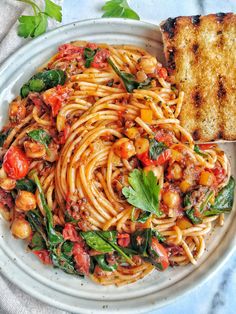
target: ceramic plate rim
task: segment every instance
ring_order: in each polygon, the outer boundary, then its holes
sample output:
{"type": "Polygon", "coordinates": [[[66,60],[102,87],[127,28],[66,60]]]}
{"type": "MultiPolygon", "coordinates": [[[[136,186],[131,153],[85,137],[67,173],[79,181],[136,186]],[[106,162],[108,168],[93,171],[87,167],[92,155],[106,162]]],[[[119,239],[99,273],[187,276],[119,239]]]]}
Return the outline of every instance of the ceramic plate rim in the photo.
{"type": "MultiPolygon", "coordinates": [[[[140,27],[141,24],[145,28],[149,28],[153,30],[158,29],[158,26],[150,23],[125,19],[115,19],[108,18],[104,19],[88,19],[64,25],[57,28],[29,42],[8,58],[0,67],[0,74],[4,79],[4,74],[8,67],[12,64],[14,65],[14,60],[20,55],[27,52],[29,50],[45,40],[51,41],[49,40],[64,31],[69,31],[83,24],[102,24],[107,25],[111,23],[118,24],[126,24],[140,27]]],[[[236,245],[236,236],[232,237],[232,238],[224,252],[225,256],[216,261],[212,260],[213,251],[209,256],[209,260],[211,257],[211,263],[213,267],[206,273],[201,274],[193,284],[187,284],[185,283],[181,290],[161,301],[155,302],[152,304],[147,304],[140,308],[140,313],[166,305],[203,283],[211,277],[233,253],[236,245]]],[[[36,291],[31,290],[24,286],[24,284],[15,279],[11,278],[7,271],[1,268],[0,271],[10,280],[25,292],[38,299],[46,303],[59,308],[75,312],[76,310],[73,306],[69,306],[58,301],[47,298],[42,294],[36,291]]],[[[90,313],[90,309],[83,308],[83,310],[79,309],[80,313],[90,313]]],[[[127,313],[132,313],[137,310],[136,309],[125,309],[127,313]]],[[[226,236],[232,228],[232,225],[230,229],[225,231],[226,236]]],[[[109,313],[114,313],[117,311],[109,309],[109,313]]],[[[0,250],[2,253],[5,249],[0,246],[0,250]]],[[[135,297],[128,299],[128,301],[135,300],[135,297]]],[[[148,296],[142,296],[142,298],[146,298],[148,296]]],[[[206,259],[203,263],[207,263],[206,259]]],[[[112,300],[108,301],[112,303],[112,300]]],[[[118,303],[116,300],[113,301],[118,303]]],[[[157,293],[155,292],[151,294],[157,293]]]]}

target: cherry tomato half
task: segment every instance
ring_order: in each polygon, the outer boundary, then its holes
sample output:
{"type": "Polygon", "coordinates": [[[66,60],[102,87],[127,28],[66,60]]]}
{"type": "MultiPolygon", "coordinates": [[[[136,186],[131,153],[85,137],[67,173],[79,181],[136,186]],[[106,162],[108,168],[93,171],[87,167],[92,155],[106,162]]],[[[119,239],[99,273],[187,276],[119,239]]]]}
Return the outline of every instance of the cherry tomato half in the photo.
{"type": "Polygon", "coordinates": [[[71,240],[69,241],[75,242],[80,241],[80,237],[79,237],[75,228],[75,226],[70,223],[66,223],[62,233],[63,234],[63,238],[66,240],[71,240]]]}
{"type": "Polygon", "coordinates": [[[198,144],[198,145],[201,151],[202,150],[207,150],[213,148],[217,147],[216,146],[215,144],[198,144]]]}
{"type": "Polygon", "coordinates": [[[14,179],[20,179],[26,176],[28,172],[29,168],[29,161],[26,156],[25,154],[19,147],[15,146],[11,146],[6,153],[3,160],[3,167],[9,178],[14,179]]]}
{"type": "Polygon", "coordinates": [[[85,274],[87,275],[89,274],[90,262],[90,258],[89,254],[85,251],[84,246],[79,243],[75,243],[73,249],[72,254],[73,252],[74,259],[76,263],[76,266],[78,270],[81,274],[85,274]]]}
{"type": "Polygon", "coordinates": [[[41,249],[43,250],[36,250],[32,252],[43,262],[43,264],[49,265],[53,263],[52,262],[50,258],[49,252],[45,249],[41,249]]]}
{"type": "Polygon", "coordinates": [[[171,155],[171,150],[169,149],[167,149],[161,153],[156,160],[154,160],[150,159],[149,154],[149,152],[147,151],[141,154],[138,154],[136,155],[138,159],[142,162],[144,166],[155,165],[161,165],[163,164],[170,159],[171,155]]]}
{"type": "Polygon", "coordinates": [[[157,239],[153,237],[151,241],[151,248],[150,246],[152,256],[155,261],[155,265],[158,264],[160,264],[160,270],[164,270],[163,271],[169,266],[169,261],[167,252],[163,245],[159,243],[157,239]]]}
{"type": "Polygon", "coordinates": [[[118,239],[118,245],[122,247],[126,247],[129,246],[130,242],[130,235],[127,233],[120,233],[120,235],[119,233],[117,237],[118,239]]]}

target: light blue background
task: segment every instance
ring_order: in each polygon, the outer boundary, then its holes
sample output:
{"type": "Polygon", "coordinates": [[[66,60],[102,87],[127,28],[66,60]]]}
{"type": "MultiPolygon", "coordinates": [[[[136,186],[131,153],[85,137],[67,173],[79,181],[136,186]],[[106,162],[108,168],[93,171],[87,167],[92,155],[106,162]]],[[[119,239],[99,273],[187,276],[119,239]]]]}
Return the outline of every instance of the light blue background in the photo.
{"type": "MultiPolygon", "coordinates": [[[[170,305],[149,314],[183,314],[187,313],[196,314],[236,314],[236,253],[227,264],[211,279],[206,283],[182,297],[170,305]]],[[[226,1],[228,0],[186,0],[182,1],[168,0],[130,0],[129,2],[132,7],[140,16],[141,20],[156,23],[164,19],[181,15],[191,15],[211,13],[236,11],[236,0],[226,1]]],[[[64,0],[63,9],[63,22],[64,24],[79,20],[90,18],[101,17],[102,13],[101,8],[105,1],[103,0],[64,0]]]]}

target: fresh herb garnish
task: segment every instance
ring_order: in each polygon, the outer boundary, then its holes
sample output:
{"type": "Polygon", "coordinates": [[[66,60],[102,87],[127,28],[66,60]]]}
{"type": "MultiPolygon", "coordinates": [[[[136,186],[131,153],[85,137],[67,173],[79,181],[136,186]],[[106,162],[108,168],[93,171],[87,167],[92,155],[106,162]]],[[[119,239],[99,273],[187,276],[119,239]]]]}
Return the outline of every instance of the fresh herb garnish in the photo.
{"type": "Polygon", "coordinates": [[[35,232],[29,244],[29,248],[34,251],[37,250],[42,250],[46,248],[45,242],[43,238],[40,233],[36,232],[35,232]]]}
{"type": "Polygon", "coordinates": [[[25,178],[24,179],[20,179],[16,181],[16,189],[21,190],[28,191],[32,193],[35,193],[36,187],[35,183],[31,179],[25,178]]]}
{"type": "Polygon", "coordinates": [[[18,27],[18,35],[25,38],[30,37],[34,38],[46,32],[49,17],[59,22],[63,21],[62,20],[62,12],[61,14],[62,7],[56,4],[50,0],[44,0],[45,4],[45,7],[43,12],[41,9],[34,0],[19,0],[17,1],[22,2],[31,5],[34,12],[34,15],[30,16],[20,16],[18,20],[20,23],[18,27]]]}
{"type": "Polygon", "coordinates": [[[5,131],[0,132],[0,147],[3,147],[4,143],[8,136],[11,131],[11,128],[5,131]]]}
{"type": "Polygon", "coordinates": [[[108,62],[115,72],[121,79],[127,91],[130,93],[135,89],[137,89],[148,88],[152,86],[150,84],[152,79],[148,78],[144,81],[140,83],[141,82],[138,82],[133,74],[124,72],[124,71],[119,70],[110,58],[107,59],[108,62]]]}
{"type": "Polygon", "coordinates": [[[37,142],[41,143],[45,148],[48,155],[50,154],[49,148],[48,147],[48,143],[49,145],[52,139],[52,138],[45,130],[41,129],[35,129],[37,130],[33,130],[27,133],[29,137],[36,141],[37,142]]]}
{"type": "Polygon", "coordinates": [[[95,55],[96,55],[97,49],[93,50],[91,48],[87,48],[87,46],[84,50],[85,66],[87,68],[89,68],[94,59],[95,55]]]}
{"type": "Polygon", "coordinates": [[[207,154],[202,152],[199,147],[199,146],[195,144],[194,147],[194,151],[199,155],[203,157],[209,156],[207,154]]]}
{"type": "Polygon", "coordinates": [[[131,221],[133,222],[137,222],[144,223],[150,218],[151,214],[150,212],[144,212],[141,214],[139,216],[136,220],[134,216],[136,209],[135,207],[134,207],[131,213],[131,221]]]}
{"type": "Polygon", "coordinates": [[[23,98],[27,97],[30,92],[41,92],[58,85],[64,85],[66,80],[66,73],[60,69],[52,69],[54,70],[50,70],[37,73],[33,76],[32,76],[28,82],[23,85],[20,91],[21,97],[23,98]]]}
{"type": "Polygon", "coordinates": [[[143,170],[134,169],[129,175],[128,179],[130,186],[128,187],[124,187],[122,190],[123,195],[126,197],[128,203],[146,212],[153,213],[160,217],[161,213],[159,209],[159,198],[160,188],[158,184],[157,185],[157,180],[153,172],[149,171],[147,175],[143,170]]]}
{"type": "Polygon", "coordinates": [[[190,208],[186,210],[185,213],[185,214],[193,224],[197,224],[202,223],[202,219],[201,218],[196,216],[195,213],[195,212],[194,208],[190,208]]]}
{"type": "Polygon", "coordinates": [[[52,212],[48,205],[47,204],[44,193],[42,189],[42,187],[38,177],[34,172],[33,177],[34,181],[37,186],[39,193],[40,198],[42,205],[43,208],[45,212],[46,222],[46,227],[48,238],[49,243],[52,247],[57,245],[58,244],[63,242],[64,241],[63,236],[54,229],[53,222],[53,217],[52,212]]]}
{"type": "Polygon", "coordinates": [[[102,8],[103,12],[104,11],[106,12],[101,16],[104,17],[120,17],[132,19],[140,20],[140,18],[138,14],[133,10],[131,9],[126,0],[110,0],[109,2],[108,0],[102,8]]]}
{"type": "Polygon", "coordinates": [[[105,255],[98,255],[93,258],[97,261],[97,262],[100,267],[105,271],[112,271],[116,270],[118,265],[117,264],[109,265],[107,262],[105,258],[105,255]]]}
{"type": "Polygon", "coordinates": [[[220,214],[231,210],[233,206],[234,200],[234,199],[235,179],[231,176],[227,185],[220,190],[216,198],[214,203],[210,208],[209,210],[204,212],[204,216],[210,216],[220,214]]]}
{"type": "Polygon", "coordinates": [[[132,265],[134,264],[127,254],[123,251],[123,249],[116,244],[116,240],[117,232],[115,231],[90,231],[86,232],[81,232],[80,234],[82,237],[86,242],[88,246],[98,251],[98,252],[105,253],[116,251],[122,256],[124,257],[126,261],[132,265]]]}
{"type": "Polygon", "coordinates": [[[167,149],[167,147],[163,142],[159,142],[155,139],[151,139],[149,142],[149,153],[150,159],[155,160],[156,160],[159,155],[165,150],[167,149]]]}

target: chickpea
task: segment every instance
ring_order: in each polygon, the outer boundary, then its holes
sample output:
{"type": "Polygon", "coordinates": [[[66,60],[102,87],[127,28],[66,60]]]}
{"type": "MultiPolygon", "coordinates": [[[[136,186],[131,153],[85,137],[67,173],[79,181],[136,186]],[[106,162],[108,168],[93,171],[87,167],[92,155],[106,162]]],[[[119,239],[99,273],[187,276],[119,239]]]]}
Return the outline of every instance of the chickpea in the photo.
{"type": "Polygon", "coordinates": [[[11,226],[11,231],[14,236],[21,239],[25,239],[29,237],[31,234],[32,230],[29,223],[25,219],[21,218],[16,218],[13,222],[11,226]]]}
{"type": "Polygon", "coordinates": [[[182,169],[179,164],[175,162],[175,163],[172,164],[171,167],[170,171],[171,175],[174,180],[178,180],[182,178],[182,169]]]}
{"type": "Polygon", "coordinates": [[[161,177],[163,170],[161,166],[157,166],[152,165],[144,167],[144,171],[146,174],[150,171],[152,171],[156,177],[157,179],[157,180],[161,177]]]}
{"type": "Polygon", "coordinates": [[[27,211],[32,210],[36,208],[36,198],[34,194],[30,192],[26,191],[19,191],[16,198],[15,203],[17,208],[23,211],[27,211]]]}
{"type": "Polygon", "coordinates": [[[145,152],[149,149],[149,143],[148,139],[142,138],[137,138],[135,141],[135,146],[136,152],[137,154],[141,154],[145,152]]]}
{"type": "Polygon", "coordinates": [[[132,141],[126,138],[121,138],[114,144],[113,149],[115,154],[121,158],[129,158],[136,154],[135,149],[135,148],[132,141]]]}
{"type": "Polygon", "coordinates": [[[46,150],[43,144],[30,141],[26,141],[24,142],[24,146],[25,152],[27,157],[32,158],[41,158],[46,154],[46,150]]]}
{"type": "Polygon", "coordinates": [[[143,70],[141,70],[136,73],[136,77],[138,82],[142,82],[146,80],[147,78],[147,76],[143,70]]]}
{"type": "Polygon", "coordinates": [[[0,205],[0,213],[2,216],[6,221],[10,221],[11,219],[11,213],[7,208],[7,207],[1,204],[0,205]]]}
{"type": "Polygon", "coordinates": [[[26,108],[23,102],[19,100],[16,100],[12,102],[9,107],[9,117],[11,121],[15,122],[19,122],[23,119],[25,118],[26,114],[26,108]]]}
{"type": "Polygon", "coordinates": [[[174,209],[178,208],[180,204],[180,194],[179,196],[178,192],[169,190],[169,191],[164,192],[163,195],[163,201],[169,208],[174,209]]]}
{"type": "Polygon", "coordinates": [[[154,73],[156,69],[157,65],[157,61],[155,57],[149,56],[144,56],[142,57],[141,58],[139,64],[140,68],[147,74],[154,73]]]}
{"type": "Polygon", "coordinates": [[[0,170],[0,187],[3,189],[8,191],[14,189],[16,184],[16,180],[9,178],[8,178],[6,173],[2,167],[0,170]]]}

